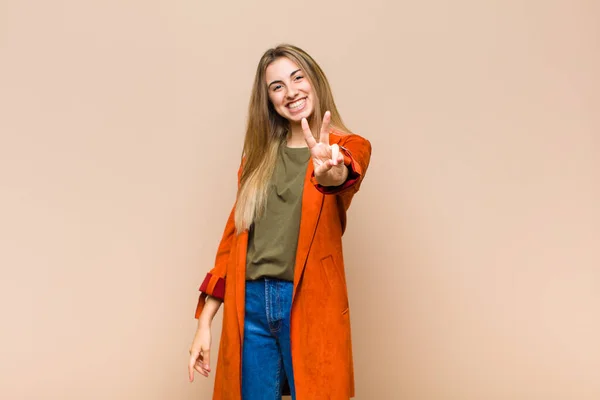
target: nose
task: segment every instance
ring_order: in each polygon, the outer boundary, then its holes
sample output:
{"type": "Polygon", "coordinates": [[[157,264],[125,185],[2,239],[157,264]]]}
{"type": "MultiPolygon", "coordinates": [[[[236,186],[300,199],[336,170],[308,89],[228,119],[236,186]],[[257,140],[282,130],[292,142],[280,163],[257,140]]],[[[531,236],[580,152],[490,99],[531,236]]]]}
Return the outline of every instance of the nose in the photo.
{"type": "Polygon", "coordinates": [[[292,86],[291,85],[287,91],[286,95],[288,99],[293,99],[297,96],[298,92],[298,90],[292,86]]]}

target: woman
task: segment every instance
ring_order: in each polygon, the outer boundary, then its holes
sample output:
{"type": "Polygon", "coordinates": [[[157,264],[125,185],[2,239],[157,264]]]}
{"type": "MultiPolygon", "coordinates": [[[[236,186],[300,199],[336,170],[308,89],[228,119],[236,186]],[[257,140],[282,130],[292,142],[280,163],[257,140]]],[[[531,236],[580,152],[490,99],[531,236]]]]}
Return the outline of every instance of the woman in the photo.
{"type": "Polygon", "coordinates": [[[241,166],[239,171],[237,200],[228,219],[217,253],[215,265],[203,281],[196,311],[198,326],[190,351],[189,378],[193,381],[195,371],[207,377],[210,371],[211,322],[220,305],[224,303],[223,327],[218,358],[213,400],[242,400],[281,399],[282,394],[291,393],[293,399],[307,400],[326,399],[348,399],[354,395],[354,386],[349,314],[341,241],[346,224],[346,212],[363,179],[370,160],[371,146],[367,140],[349,132],[343,123],[335,105],[329,84],[321,68],[306,52],[292,45],[281,45],[265,52],[258,65],[251,98],[241,166]]]}

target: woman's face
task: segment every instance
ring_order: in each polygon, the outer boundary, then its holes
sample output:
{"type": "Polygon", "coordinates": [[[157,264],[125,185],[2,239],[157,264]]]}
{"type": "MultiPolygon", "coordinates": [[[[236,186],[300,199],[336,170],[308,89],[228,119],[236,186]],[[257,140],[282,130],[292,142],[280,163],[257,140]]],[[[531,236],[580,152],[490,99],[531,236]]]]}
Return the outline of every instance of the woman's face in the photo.
{"type": "Polygon", "coordinates": [[[309,118],[314,109],[314,94],[311,86],[303,71],[292,61],[284,56],[276,60],[269,65],[266,70],[266,81],[269,98],[278,114],[292,123],[300,123],[302,118],[309,118]]]}

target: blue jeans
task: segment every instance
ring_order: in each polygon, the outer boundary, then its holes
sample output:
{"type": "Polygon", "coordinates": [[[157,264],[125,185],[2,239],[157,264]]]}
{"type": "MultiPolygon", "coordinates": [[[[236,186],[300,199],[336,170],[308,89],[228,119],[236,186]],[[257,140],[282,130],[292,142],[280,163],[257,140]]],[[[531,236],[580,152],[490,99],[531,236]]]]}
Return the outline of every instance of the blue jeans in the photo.
{"type": "Polygon", "coordinates": [[[295,400],[295,391],[292,364],[290,338],[290,317],[293,288],[292,282],[267,278],[255,281],[246,281],[244,334],[242,356],[242,400],[281,400],[282,393],[287,381],[293,399],[295,400]]]}

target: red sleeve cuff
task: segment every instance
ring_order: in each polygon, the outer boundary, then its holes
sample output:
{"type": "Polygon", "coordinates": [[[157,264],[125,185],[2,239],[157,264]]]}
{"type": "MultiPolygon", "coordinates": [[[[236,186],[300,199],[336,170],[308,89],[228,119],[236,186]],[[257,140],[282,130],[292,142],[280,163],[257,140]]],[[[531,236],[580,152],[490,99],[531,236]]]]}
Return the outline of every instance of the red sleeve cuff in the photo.
{"type": "Polygon", "coordinates": [[[224,300],[225,288],[225,279],[212,274],[208,273],[205,278],[199,289],[202,293],[200,294],[195,313],[195,317],[197,320],[200,316],[205,303],[206,297],[209,296],[216,298],[222,301],[224,300]]]}
{"type": "Polygon", "coordinates": [[[224,300],[225,290],[225,279],[209,273],[208,272],[205,278],[199,289],[202,292],[212,297],[222,300],[224,300]]]}

